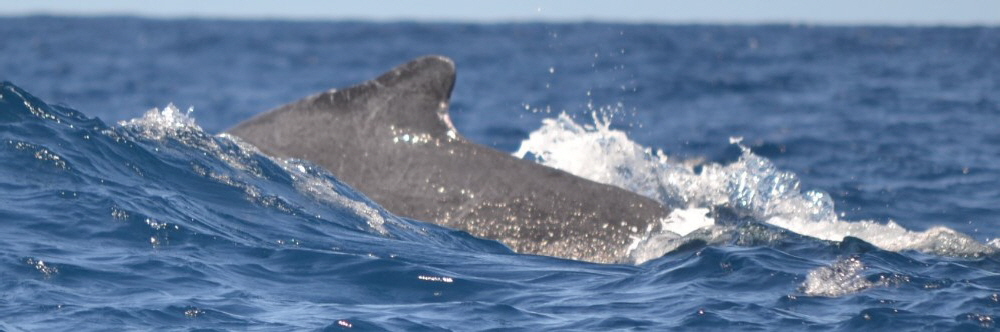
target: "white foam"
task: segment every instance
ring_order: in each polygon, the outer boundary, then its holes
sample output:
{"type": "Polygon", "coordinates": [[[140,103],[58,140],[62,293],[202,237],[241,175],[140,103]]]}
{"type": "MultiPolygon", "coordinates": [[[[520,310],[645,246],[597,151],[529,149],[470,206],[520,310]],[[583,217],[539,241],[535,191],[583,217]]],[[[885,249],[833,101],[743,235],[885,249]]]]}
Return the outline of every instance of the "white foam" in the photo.
{"type": "Polygon", "coordinates": [[[705,208],[691,208],[689,209],[677,209],[671,212],[666,220],[661,221],[662,228],[681,236],[686,236],[699,229],[705,228],[715,225],[715,220],[709,216],[709,209],[705,208]]]}
{"type": "Polygon", "coordinates": [[[193,112],[193,108],[189,108],[187,112],[183,114],[174,104],[169,104],[161,110],[157,108],[150,109],[139,118],[119,122],[120,126],[129,128],[138,129],[147,139],[160,140],[170,137],[181,137],[183,133],[198,132],[202,131],[200,127],[196,124],[194,118],[189,115],[193,112]]]}
{"type": "MultiPolygon", "coordinates": [[[[231,166],[237,169],[250,172],[255,175],[260,176],[260,170],[251,160],[252,150],[240,149],[225,149],[199,126],[191,115],[193,109],[189,108],[187,112],[181,112],[172,103],[161,110],[156,108],[146,111],[142,117],[119,122],[119,126],[137,134],[142,138],[150,140],[162,141],[170,139],[178,141],[184,145],[199,149],[208,154],[224,161],[231,166]]],[[[223,133],[222,138],[229,138],[223,133]]]]}
{"type": "Polygon", "coordinates": [[[627,251],[627,255],[632,262],[639,264],[661,256],[666,252],[672,251],[685,243],[696,239],[705,241],[709,243],[717,243],[728,238],[727,234],[729,227],[715,226],[715,220],[709,216],[709,210],[705,208],[690,208],[688,209],[674,209],[665,219],[660,221],[660,230],[656,232],[648,232],[642,237],[634,239],[627,251]]]}
{"type": "Polygon", "coordinates": [[[910,282],[909,277],[897,275],[886,276],[881,274],[876,281],[868,280],[864,273],[867,268],[858,257],[841,258],[827,266],[822,266],[811,271],[807,274],[806,279],[801,286],[802,291],[805,295],[835,297],[856,293],[866,289],[877,287],[885,287],[910,282]]]}
{"type": "MultiPolygon", "coordinates": [[[[1000,248],[1000,241],[987,245],[946,227],[937,227],[921,232],[908,230],[893,222],[884,224],[872,221],[843,221],[837,216],[832,199],[823,191],[802,191],[796,174],[778,169],[768,159],[756,155],[741,145],[742,154],[738,160],[726,165],[693,161],[674,161],[661,151],[655,151],[631,141],[624,132],[610,129],[606,120],[595,117],[593,125],[581,125],[565,114],[560,114],[556,119],[544,119],[541,128],[531,133],[514,155],[541,163],[595,181],[617,186],[654,199],[673,209],[680,209],[682,218],[664,221],[665,231],[674,233],[673,238],[681,237],[697,229],[707,229],[709,234],[718,233],[710,219],[679,222],[674,220],[687,220],[698,211],[719,207],[730,209],[741,215],[787,229],[796,233],[825,240],[840,241],[849,236],[856,237],[886,250],[915,250],[937,254],[962,256],[993,252],[1000,248]],[[701,172],[695,172],[695,166],[701,166],[701,172]]],[[[663,246],[660,255],[676,245],[669,235],[649,234],[639,241],[655,242],[663,246]]],[[[651,250],[652,243],[633,243],[633,253],[651,250]]],[[[739,145],[742,138],[732,137],[730,143],[739,145]]]]}
{"type": "Polygon", "coordinates": [[[866,279],[863,273],[865,266],[859,259],[853,257],[837,261],[830,265],[817,268],[809,272],[805,280],[802,285],[802,290],[805,294],[815,296],[824,296],[835,297],[854,293],[875,286],[874,283],[866,279]]]}
{"type": "Polygon", "coordinates": [[[581,126],[564,113],[555,119],[545,119],[541,128],[530,134],[528,139],[523,141],[518,151],[513,154],[520,158],[528,158],[554,168],[561,169],[576,175],[599,182],[618,186],[654,198],[662,198],[657,191],[660,187],[657,175],[663,174],[662,168],[672,166],[662,153],[650,151],[630,141],[624,132],[608,129],[608,123],[595,117],[595,126],[581,126]]]}

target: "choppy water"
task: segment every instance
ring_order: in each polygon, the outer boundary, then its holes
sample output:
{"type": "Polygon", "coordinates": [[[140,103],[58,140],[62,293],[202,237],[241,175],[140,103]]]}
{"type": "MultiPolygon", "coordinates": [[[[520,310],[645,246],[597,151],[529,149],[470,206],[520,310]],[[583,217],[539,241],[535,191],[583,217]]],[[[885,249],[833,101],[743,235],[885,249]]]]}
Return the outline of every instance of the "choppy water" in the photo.
{"type": "Polygon", "coordinates": [[[1000,91],[1000,29],[771,26],[691,26],[588,24],[455,24],[222,21],[28,17],[0,19],[0,81],[0,137],[0,330],[337,330],[606,330],[610,329],[755,330],[961,330],[996,329],[1000,310],[1000,91]],[[273,159],[230,137],[215,134],[252,115],[315,92],[366,80],[410,58],[433,52],[454,58],[459,74],[451,109],[456,128],[473,141],[652,197],[675,209],[663,233],[636,240],[631,254],[636,264],[606,265],[514,253],[496,242],[419,221],[397,218],[309,161],[273,159]]]}

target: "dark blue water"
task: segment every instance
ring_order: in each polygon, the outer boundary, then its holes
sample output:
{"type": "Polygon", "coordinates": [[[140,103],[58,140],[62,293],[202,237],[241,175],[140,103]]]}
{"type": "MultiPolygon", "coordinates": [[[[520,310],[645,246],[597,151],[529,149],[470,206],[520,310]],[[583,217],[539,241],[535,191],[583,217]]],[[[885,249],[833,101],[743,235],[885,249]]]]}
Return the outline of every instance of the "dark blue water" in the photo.
{"type": "Polygon", "coordinates": [[[26,17],[0,19],[0,92],[0,330],[530,330],[990,330],[1000,324],[1000,28],[625,25],[609,24],[463,24],[231,21],[26,17]],[[459,70],[451,111],[455,126],[469,139],[509,152],[528,151],[549,165],[646,194],[683,213],[669,221],[677,234],[657,234],[637,243],[635,264],[606,265],[514,253],[499,243],[419,221],[397,218],[308,161],[274,159],[218,133],[250,116],[319,91],[357,83],[422,54],[444,54],[454,59],[459,70]]]}

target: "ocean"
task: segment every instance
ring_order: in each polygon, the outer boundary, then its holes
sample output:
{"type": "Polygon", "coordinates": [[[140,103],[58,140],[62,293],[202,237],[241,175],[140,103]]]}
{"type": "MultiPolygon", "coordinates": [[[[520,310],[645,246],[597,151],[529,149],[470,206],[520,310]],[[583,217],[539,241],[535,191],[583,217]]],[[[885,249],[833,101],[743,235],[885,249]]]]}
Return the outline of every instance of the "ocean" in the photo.
{"type": "Polygon", "coordinates": [[[0,204],[0,331],[187,331],[392,330],[396,331],[815,330],[994,330],[1000,328],[1000,54],[1000,28],[773,25],[673,25],[596,23],[498,23],[336,22],[33,16],[0,18],[0,204]],[[425,222],[396,216],[315,163],[265,155],[241,140],[219,133],[257,114],[315,93],[365,81],[426,53],[451,57],[458,68],[450,113],[455,126],[468,140],[600,182],[618,186],[655,199],[672,211],[661,233],[635,239],[628,262],[605,264],[517,253],[499,242],[425,222]]]}

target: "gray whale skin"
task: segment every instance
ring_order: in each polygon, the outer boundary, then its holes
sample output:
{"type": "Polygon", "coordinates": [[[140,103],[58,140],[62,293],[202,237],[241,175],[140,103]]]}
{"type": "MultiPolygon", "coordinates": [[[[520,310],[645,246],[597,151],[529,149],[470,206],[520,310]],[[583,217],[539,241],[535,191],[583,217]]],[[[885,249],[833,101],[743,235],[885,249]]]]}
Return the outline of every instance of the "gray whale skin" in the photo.
{"type": "Polygon", "coordinates": [[[448,114],[449,100],[455,80],[455,64],[444,56],[424,56],[401,65],[375,79],[344,89],[326,91],[258,115],[231,128],[228,133],[254,145],[264,153],[279,157],[305,159],[322,166],[396,215],[439,224],[466,231],[477,236],[498,240],[518,252],[604,263],[628,262],[628,248],[633,241],[656,229],[670,211],[656,201],[616,187],[598,183],[465,140],[454,128],[448,114]]]}

